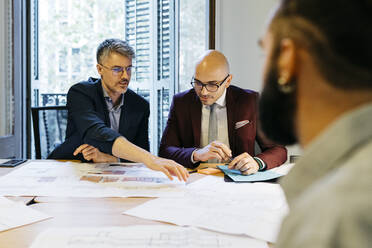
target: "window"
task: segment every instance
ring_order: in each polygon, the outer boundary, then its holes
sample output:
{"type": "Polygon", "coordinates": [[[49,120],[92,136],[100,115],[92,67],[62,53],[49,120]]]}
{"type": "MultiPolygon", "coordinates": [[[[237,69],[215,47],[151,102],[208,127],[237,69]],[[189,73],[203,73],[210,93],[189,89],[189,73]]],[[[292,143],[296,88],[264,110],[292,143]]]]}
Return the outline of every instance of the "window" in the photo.
{"type": "Polygon", "coordinates": [[[14,134],[14,98],[13,81],[12,56],[12,52],[13,48],[12,43],[12,29],[13,29],[11,17],[12,15],[12,6],[10,1],[1,1],[1,16],[6,21],[1,23],[1,33],[0,38],[1,50],[1,65],[5,65],[0,67],[0,74],[1,78],[0,83],[0,107],[1,111],[0,126],[0,137],[4,137],[9,136],[14,134]]]}
{"type": "Polygon", "coordinates": [[[136,69],[134,74],[132,80],[139,83],[145,83],[149,81],[151,77],[150,57],[151,39],[151,18],[150,1],[126,0],[125,3],[126,8],[125,13],[125,40],[134,48],[136,52],[136,56],[135,63],[136,69]]]}
{"type": "Polygon", "coordinates": [[[66,73],[67,71],[67,50],[64,48],[60,50],[59,53],[58,68],[58,72],[61,73],[66,73]]]}
{"type": "Polygon", "coordinates": [[[0,2],[0,91],[0,158],[9,158],[13,157],[22,158],[25,151],[23,144],[24,134],[24,127],[23,123],[25,110],[24,107],[23,89],[22,84],[25,80],[25,56],[22,52],[24,48],[25,40],[24,31],[21,27],[21,24],[24,20],[25,14],[23,10],[22,1],[5,0],[0,2]]]}
{"type": "Polygon", "coordinates": [[[79,73],[80,71],[80,63],[81,65],[80,56],[80,48],[72,48],[71,53],[71,57],[72,57],[71,61],[72,65],[72,73],[79,73]]]}
{"type": "Polygon", "coordinates": [[[151,111],[149,132],[150,137],[151,151],[157,153],[159,142],[167,120],[172,96],[180,89],[190,88],[186,78],[191,78],[193,65],[196,59],[207,47],[207,1],[193,0],[182,1],[176,0],[113,0],[109,1],[89,0],[82,1],[64,0],[33,0],[33,35],[31,43],[33,47],[32,62],[33,75],[32,86],[32,105],[37,106],[64,104],[67,91],[72,85],[89,77],[99,77],[95,67],[96,63],[95,53],[98,44],[107,38],[118,38],[126,40],[136,50],[136,57],[133,62],[136,69],[132,76],[130,88],[150,102],[151,111]],[[192,46],[185,45],[192,40],[192,46]]]}
{"type": "Polygon", "coordinates": [[[179,30],[179,52],[179,91],[183,91],[190,88],[191,79],[194,73],[195,63],[208,46],[208,42],[209,38],[207,34],[209,32],[208,27],[209,25],[207,20],[208,6],[207,1],[193,0],[189,0],[185,1],[180,1],[180,12],[179,21],[180,25],[179,30]]]}

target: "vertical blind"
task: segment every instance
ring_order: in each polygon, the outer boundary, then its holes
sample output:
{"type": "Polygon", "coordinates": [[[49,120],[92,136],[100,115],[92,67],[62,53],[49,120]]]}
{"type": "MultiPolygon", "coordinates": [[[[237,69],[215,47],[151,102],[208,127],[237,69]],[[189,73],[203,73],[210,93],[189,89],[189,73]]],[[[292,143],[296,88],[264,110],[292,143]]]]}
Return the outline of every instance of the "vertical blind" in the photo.
{"type": "Polygon", "coordinates": [[[136,55],[135,64],[136,68],[134,76],[135,81],[141,82],[150,78],[150,49],[151,45],[150,32],[150,1],[138,0],[126,0],[126,9],[125,13],[126,17],[126,33],[125,38],[129,43],[136,51],[136,55]]]}

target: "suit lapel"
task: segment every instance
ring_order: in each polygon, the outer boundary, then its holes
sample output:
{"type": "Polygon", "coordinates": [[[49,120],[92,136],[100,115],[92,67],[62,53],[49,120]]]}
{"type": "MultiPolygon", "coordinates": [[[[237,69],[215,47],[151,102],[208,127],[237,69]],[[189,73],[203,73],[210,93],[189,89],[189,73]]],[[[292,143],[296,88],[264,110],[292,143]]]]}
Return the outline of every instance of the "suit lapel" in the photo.
{"type": "Polygon", "coordinates": [[[228,123],[228,133],[230,149],[233,151],[235,151],[235,137],[234,133],[235,131],[234,127],[235,115],[235,110],[236,108],[234,107],[235,103],[232,90],[229,88],[227,88],[226,97],[226,107],[228,123]]]}
{"type": "Polygon", "coordinates": [[[109,115],[109,114],[106,102],[104,98],[104,96],[103,92],[101,79],[100,78],[97,84],[97,88],[99,97],[103,107],[103,109],[105,120],[104,120],[106,125],[109,127],[111,126],[109,115]]]}
{"type": "Polygon", "coordinates": [[[119,131],[123,136],[128,137],[128,135],[130,131],[131,121],[135,120],[136,110],[136,106],[134,106],[130,92],[127,89],[127,91],[124,95],[124,103],[122,107],[120,118],[119,131]]]}
{"type": "Polygon", "coordinates": [[[194,92],[193,96],[192,103],[189,110],[190,110],[190,115],[192,122],[192,126],[194,139],[194,143],[196,147],[199,147],[200,146],[201,126],[201,120],[202,110],[201,112],[202,105],[199,98],[194,91],[193,94],[194,92]]]}

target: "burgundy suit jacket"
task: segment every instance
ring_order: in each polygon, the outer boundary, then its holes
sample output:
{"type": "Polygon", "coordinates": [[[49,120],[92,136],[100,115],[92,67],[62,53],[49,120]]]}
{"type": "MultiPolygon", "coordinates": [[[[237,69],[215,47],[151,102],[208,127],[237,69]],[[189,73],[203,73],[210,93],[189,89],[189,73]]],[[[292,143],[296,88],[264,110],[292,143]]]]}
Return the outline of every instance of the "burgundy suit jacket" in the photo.
{"type": "MultiPolygon", "coordinates": [[[[250,90],[245,90],[231,85],[227,90],[226,95],[226,102],[228,125],[228,135],[230,148],[234,157],[246,152],[252,156],[260,157],[266,164],[266,168],[269,169],[283,164],[287,158],[287,151],[285,147],[277,145],[267,139],[258,131],[257,126],[258,93],[250,90]],[[237,129],[235,127],[235,123],[249,119],[249,123],[244,126],[237,129]],[[262,151],[260,154],[255,154],[255,143],[256,139],[262,151]]],[[[159,150],[159,156],[171,159],[189,168],[196,168],[200,163],[192,164],[191,159],[192,152],[199,147],[200,149],[202,105],[198,97],[193,89],[174,95],[166,127],[163,134],[159,150]]]]}

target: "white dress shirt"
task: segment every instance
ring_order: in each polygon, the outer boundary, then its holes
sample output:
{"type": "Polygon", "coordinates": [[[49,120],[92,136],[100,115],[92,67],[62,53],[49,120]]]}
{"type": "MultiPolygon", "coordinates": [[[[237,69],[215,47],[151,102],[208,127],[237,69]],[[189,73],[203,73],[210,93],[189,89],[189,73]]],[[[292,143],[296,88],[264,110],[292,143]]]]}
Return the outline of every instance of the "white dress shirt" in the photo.
{"type": "MultiPolygon", "coordinates": [[[[225,90],[218,100],[215,102],[217,106],[216,107],[217,123],[218,129],[217,140],[229,147],[228,130],[227,112],[226,107],[226,90],[225,90]]],[[[210,106],[208,105],[202,105],[201,127],[200,144],[201,147],[204,147],[208,145],[209,120],[210,114],[210,106]]]]}
{"type": "MultiPolygon", "coordinates": [[[[230,148],[229,144],[228,129],[227,109],[226,106],[226,88],[225,90],[218,100],[215,102],[217,105],[215,110],[217,115],[218,128],[217,141],[221,142],[230,148]]],[[[200,147],[202,148],[208,145],[209,118],[210,114],[210,105],[202,105],[201,128],[200,143],[200,147]]],[[[255,161],[259,160],[261,162],[262,166],[261,170],[265,169],[266,165],[264,161],[258,157],[254,157],[255,161]]],[[[196,163],[193,158],[194,152],[196,151],[195,149],[191,156],[192,163],[196,163]]]]}
{"type": "MultiPolygon", "coordinates": [[[[218,124],[217,123],[218,129],[217,140],[221,142],[230,148],[229,144],[228,131],[227,109],[226,108],[226,88],[225,90],[218,100],[215,102],[217,106],[216,107],[217,120],[218,124]]],[[[210,105],[202,105],[201,127],[200,142],[200,147],[202,148],[208,145],[209,118],[210,114],[210,105]]],[[[193,156],[196,149],[191,156],[191,160],[193,163],[197,162],[193,160],[193,156]]]]}

